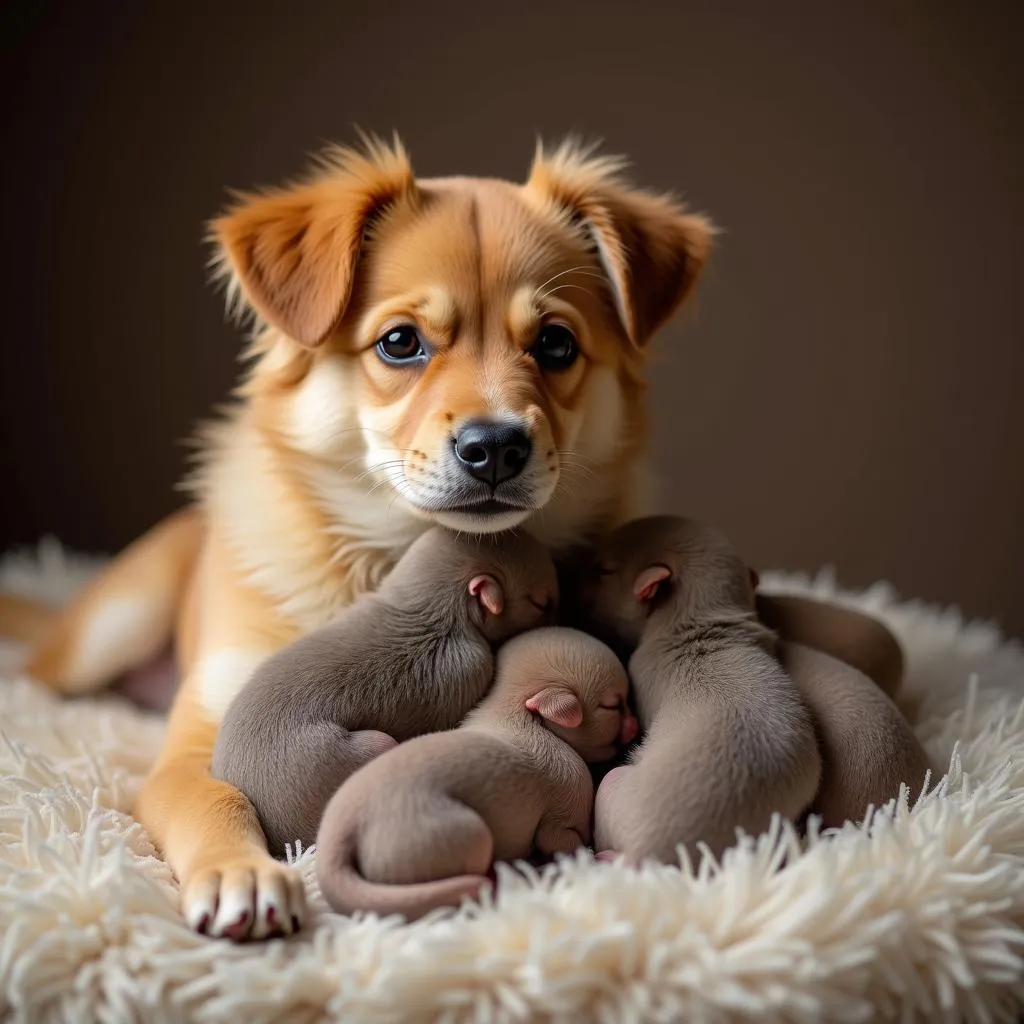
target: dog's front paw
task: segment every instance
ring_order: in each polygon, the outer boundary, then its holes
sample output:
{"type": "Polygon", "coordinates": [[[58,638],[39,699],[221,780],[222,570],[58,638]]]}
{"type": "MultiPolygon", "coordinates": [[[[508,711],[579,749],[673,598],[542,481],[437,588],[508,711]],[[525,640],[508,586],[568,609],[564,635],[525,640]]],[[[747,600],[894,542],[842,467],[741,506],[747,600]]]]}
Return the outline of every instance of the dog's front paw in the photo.
{"type": "Polygon", "coordinates": [[[240,941],[292,934],[301,927],[307,912],[304,883],[297,870],[273,859],[264,852],[218,860],[210,859],[190,874],[182,887],[182,911],[189,925],[200,933],[240,941]]]}

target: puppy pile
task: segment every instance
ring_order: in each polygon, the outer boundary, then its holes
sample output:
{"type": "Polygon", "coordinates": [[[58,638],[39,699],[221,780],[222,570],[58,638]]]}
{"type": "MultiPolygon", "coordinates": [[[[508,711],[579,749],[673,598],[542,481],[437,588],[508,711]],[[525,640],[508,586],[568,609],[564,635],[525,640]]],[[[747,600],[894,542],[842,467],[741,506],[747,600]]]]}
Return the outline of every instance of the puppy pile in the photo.
{"type": "Polygon", "coordinates": [[[213,774],[242,790],[256,809],[271,852],[281,856],[287,843],[317,844],[317,873],[326,900],[339,912],[400,913],[411,919],[481,892],[494,863],[571,852],[592,842],[602,855],[676,862],[679,845],[719,852],[736,840],[736,829],[761,833],[775,811],[794,819],[809,811],[836,826],[897,795],[901,781],[919,789],[928,768],[926,756],[890,696],[900,676],[889,652],[826,650],[782,640],[767,624],[785,621],[787,636],[800,636],[801,606],[792,599],[757,601],[755,576],[718,531],[676,517],[651,517],[624,525],[567,576],[574,629],[555,625],[559,594],[557,570],[546,548],[525,533],[473,538],[433,528],[412,545],[379,589],[350,607],[334,623],[295,642],[264,663],[227,711],[214,752],[213,774]],[[606,775],[595,796],[589,764],[610,763],[638,734],[643,737],[627,761],[606,775]]]}

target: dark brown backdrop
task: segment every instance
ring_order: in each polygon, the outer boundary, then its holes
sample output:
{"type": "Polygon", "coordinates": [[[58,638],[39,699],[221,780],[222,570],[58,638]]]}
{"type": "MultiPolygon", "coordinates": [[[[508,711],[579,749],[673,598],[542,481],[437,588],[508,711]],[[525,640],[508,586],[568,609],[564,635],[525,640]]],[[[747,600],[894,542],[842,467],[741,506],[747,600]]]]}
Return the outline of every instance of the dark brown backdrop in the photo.
{"type": "Polygon", "coordinates": [[[1024,634],[1024,431],[1020,412],[1024,363],[1018,301],[1021,260],[1021,5],[1015,4],[564,3],[293,2],[288,3],[6,4],[2,69],[4,235],[0,543],[31,541],[46,531],[93,551],[122,545],[172,506],[182,452],[175,442],[230,385],[238,342],[205,278],[200,224],[223,202],[223,187],[273,182],[296,171],[321,141],[352,139],[352,125],[403,133],[420,174],[457,172],[522,176],[537,135],[581,130],[632,156],[642,183],[682,189],[727,228],[698,310],[663,335],[654,382],[658,464],[673,504],[726,526],[758,565],[812,568],[831,561],[849,585],[889,577],[901,591],[961,606],[1024,634]]]}

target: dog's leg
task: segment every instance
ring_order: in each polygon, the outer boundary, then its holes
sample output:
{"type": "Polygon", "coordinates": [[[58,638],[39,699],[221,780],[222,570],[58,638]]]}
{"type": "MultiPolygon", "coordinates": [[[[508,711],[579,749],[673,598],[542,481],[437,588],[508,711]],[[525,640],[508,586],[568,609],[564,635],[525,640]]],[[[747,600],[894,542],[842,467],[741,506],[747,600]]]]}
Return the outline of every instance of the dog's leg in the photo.
{"type": "Polygon", "coordinates": [[[64,609],[55,612],[49,624],[34,624],[40,638],[25,667],[28,674],[65,694],[79,694],[98,689],[124,672],[159,653],[172,634],[178,608],[196,561],[204,529],[202,515],[190,507],[167,518],[126,549],[64,609]]]}
{"type": "Polygon", "coordinates": [[[281,620],[271,602],[239,579],[222,538],[211,525],[196,571],[194,586],[178,632],[184,680],[172,707],[163,749],[143,787],[133,811],[180,881],[183,914],[191,926],[208,934],[239,940],[291,932],[301,924],[305,914],[304,886],[297,871],[271,858],[254,808],[237,789],[209,774],[219,722],[231,701],[264,659],[293,638],[296,630],[281,620]]]}
{"type": "Polygon", "coordinates": [[[212,778],[209,771],[217,726],[190,696],[197,679],[189,676],[172,712],[164,752],[146,781],[134,810],[181,883],[181,910],[190,927],[210,935],[240,940],[290,933],[302,925],[306,912],[304,885],[298,871],[270,857],[254,808],[236,788],[212,778]]]}
{"type": "Polygon", "coordinates": [[[35,644],[41,642],[51,625],[57,613],[51,606],[26,598],[11,594],[0,594],[0,636],[13,639],[22,643],[35,644]]]}

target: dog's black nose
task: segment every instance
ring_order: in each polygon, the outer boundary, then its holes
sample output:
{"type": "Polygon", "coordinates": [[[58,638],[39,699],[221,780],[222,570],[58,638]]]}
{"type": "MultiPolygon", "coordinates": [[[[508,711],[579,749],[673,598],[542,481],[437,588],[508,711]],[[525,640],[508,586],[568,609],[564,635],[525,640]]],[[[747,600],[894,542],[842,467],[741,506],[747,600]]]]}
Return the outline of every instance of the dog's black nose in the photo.
{"type": "Polygon", "coordinates": [[[466,423],[459,430],[455,439],[455,454],[464,467],[472,476],[493,486],[516,476],[522,471],[529,458],[532,446],[531,440],[519,425],[485,420],[474,420],[466,423]]]}

